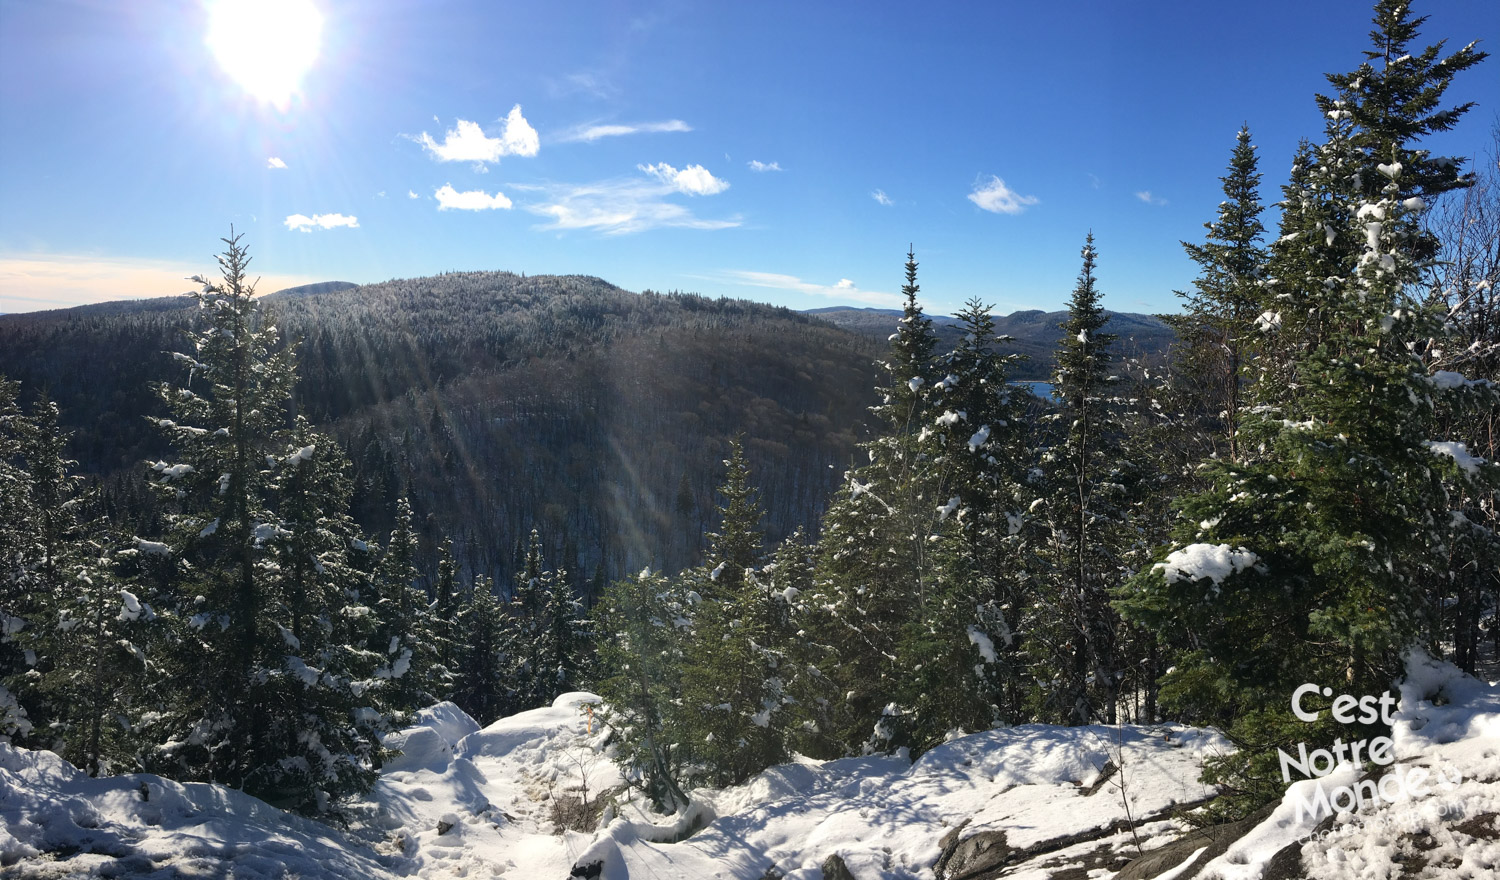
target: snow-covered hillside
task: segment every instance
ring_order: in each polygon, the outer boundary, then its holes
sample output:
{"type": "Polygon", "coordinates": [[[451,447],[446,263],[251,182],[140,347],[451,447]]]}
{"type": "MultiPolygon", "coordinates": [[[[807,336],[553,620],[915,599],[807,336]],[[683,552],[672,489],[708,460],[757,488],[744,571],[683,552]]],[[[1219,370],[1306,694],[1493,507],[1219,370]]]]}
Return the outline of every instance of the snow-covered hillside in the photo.
{"type": "MultiPolygon", "coordinates": [[[[92,780],[52,754],[0,746],[0,859],[5,878],[121,877],[350,878],[422,877],[627,878],[855,878],[1112,877],[1140,853],[1163,846],[1183,829],[1170,813],[1211,794],[1196,781],[1201,758],[1229,746],[1214,732],[1171,726],[1065,728],[1033,724],[961,737],[910,762],[899,756],[803,761],[772,768],[740,787],[696,793],[694,810],[672,822],[653,816],[625,794],[621,772],[608,757],[607,732],[588,718],[593,695],[575,693],[482,729],[450,703],[432,707],[388,743],[402,749],[365,801],[350,806],[350,827],[340,830],[283,813],[241,793],[210,785],[175,783],[145,774],[92,780]],[[564,830],[559,823],[598,827],[588,832],[564,830]],[[588,809],[608,802],[601,817],[588,809]]],[[[1423,766],[1437,779],[1461,773],[1462,783],[1397,803],[1376,804],[1330,819],[1296,816],[1294,798],[1314,783],[1299,783],[1271,815],[1225,851],[1195,846],[1151,874],[1128,868],[1121,876],[1260,878],[1268,864],[1299,854],[1307,866],[1285,875],[1330,878],[1400,877],[1403,864],[1433,877],[1491,877],[1499,862],[1500,691],[1439,664],[1418,660],[1411,668],[1395,728],[1397,767],[1423,766]]],[[[1345,767],[1323,781],[1345,785],[1357,776],[1345,767]]]]}

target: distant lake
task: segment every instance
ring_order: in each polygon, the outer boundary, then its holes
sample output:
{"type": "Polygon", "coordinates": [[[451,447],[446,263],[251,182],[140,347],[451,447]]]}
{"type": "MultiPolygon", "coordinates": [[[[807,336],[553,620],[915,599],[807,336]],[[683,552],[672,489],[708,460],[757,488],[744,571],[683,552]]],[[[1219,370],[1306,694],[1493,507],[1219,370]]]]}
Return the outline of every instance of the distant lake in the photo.
{"type": "Polygon", "coordinates": [[[1052,397],[1054,387],[1051,382],[1031,380],[1013,380],[1008,384],[1027,387],[1034,394],[1044,399],[1052,397]]]}

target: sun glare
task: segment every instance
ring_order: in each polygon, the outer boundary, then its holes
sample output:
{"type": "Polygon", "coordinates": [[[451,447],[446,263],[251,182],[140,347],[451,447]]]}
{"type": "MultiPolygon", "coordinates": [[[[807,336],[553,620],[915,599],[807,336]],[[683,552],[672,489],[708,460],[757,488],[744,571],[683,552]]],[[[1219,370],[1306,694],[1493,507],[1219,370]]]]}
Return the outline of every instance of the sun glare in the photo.
{"type": "Polygon", "coordinates": [[[226,72],[256,99],[285,109],[300,86],[302,78],[317,56],[321,40],[323,17],[310,0],[218,0],[210,4],[207,44],[226,72]]]}

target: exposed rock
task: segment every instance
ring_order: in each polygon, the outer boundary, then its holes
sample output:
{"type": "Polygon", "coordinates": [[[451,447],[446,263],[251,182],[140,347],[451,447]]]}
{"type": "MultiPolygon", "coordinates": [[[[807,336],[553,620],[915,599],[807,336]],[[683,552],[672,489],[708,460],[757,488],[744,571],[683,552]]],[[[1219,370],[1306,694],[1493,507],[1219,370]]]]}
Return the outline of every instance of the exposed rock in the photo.
{"type": "MultiPolygon", "coordinates": [[[[1006,844],[1006,836],[1004,830],[986,830],[958,841],[945,849],[946,860],[941,859],[946,871],[938,874],[939,880],[970,880],[1007,864],[1007,857],[1015,850],[1006,844]]],[[[953,831],[943,839],[958,836],[953,831]]]]}
{"type": "Polygon", "coordinates": [[[1270,816],[1277,804],[1270,804],[1244,819],[1232,823],[1193,829],[1171,843],[1135,858],[1113,880],[1148,880],[1183,864],[1196,850],[1205,849],[1192,862],[1193,868],[1178,875],[1178,880],[1188,880],[1196,875],[1203,865],[1222,854],[1234,843],[1270,816]]]}
{"type": "Polygon", "coordinates": [[[1097,793],[1106,783],[1110,779],[1118,772],[1118,768],[1113,760],[1108,760],[1105,764],[1096,780],[1088,788],[1084,793],[1085,797],[1091,796],[1097,793]]]}
{"type": "Polygon", "coordinates": [[[857,880],[839,855],[836,853],[831,855],[823,862],[821,869],[823,880],[857,880]]]}

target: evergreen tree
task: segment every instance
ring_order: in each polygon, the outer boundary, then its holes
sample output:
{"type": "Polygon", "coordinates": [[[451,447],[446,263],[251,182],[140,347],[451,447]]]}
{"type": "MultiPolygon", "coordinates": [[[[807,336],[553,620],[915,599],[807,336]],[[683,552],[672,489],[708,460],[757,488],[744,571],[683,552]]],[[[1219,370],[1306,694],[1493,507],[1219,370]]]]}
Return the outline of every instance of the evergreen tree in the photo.
{"type": "Polygon", "coordinates": [[[506,641],[507,631],[504,608],[494,592],[492,581],[482,575],[477,577],[457,621],[461,640],[453,700],[462,709],[482,724],[488,724],[503,716],[512,702],[507,680],[509,658],[506,641]]]}
{"type": "Polygon", "coordinates": [[[885,363],[890,385],[876,389],[882,402],[871,409],[884,424],[885,432],[864,447],[870,461],[845,473],[845,487],[825,514],[808,621],[810,649],[821,655],[810,664],[834,682],[833,698],[808,719],[817,732],[803,743],[820,756],[892,747],[894,729],[884,719],[901,708],[892,706],[899,679],[906,674],[896,652],[915,608],[925,606],[932,590],[931,536],[942,525],[939,509],[950,496],[942,482],[943,471],[928,451],[934,414],[935,336],[917,301],[916,260],[908,253],[905,310],[891,341],[891,356],[885,363]]]}
{"type": "Polygon", "coordinates": [[[513,586],[510,608],[508,641],[511,649],[513,666],[510,675],[514,684],[515,712],[548,705],[555,696],[555,666],[549,662],[548,651],[549,622],[546,610],[555,574],[544,570],[542,540],[538,530],[532,529],[513,586]]]}
{"type": "Polygon", "coordinates": [[[457,621],[461,598],[457,575],[457,568],[452,551],[453,541],[445,536],[439,550],[438,572],[434,585],[431,609],[432,633],[432,650],[435,678],[446,681],[451,689],[455,678],[461,641],[457,621]]]}
{"type": "Polygon", "coordinates": [[[761,554],[763,537],[760,524],[764,514],[749,485],[749,469],[744,456],[743,436],[730,441],[730,458],[724,462],[726,469],[725,482],[718,488],[722,501],[718,508],[719,530],[705,535],[709,541],[707,564],[713,573],[708,591],[704,594],[706,598],[732,597],[739,593],[744,585],[747,571],[757,565],[761,554]]]}
{"type": "Polygon", "coordinates": [[[935,475],[931,499],[936,515],[930,559],[932,589],[924,602],[914,607],[896,653],[909,672],[898,689],[902,743],[921,751],[939,743],[954,729],[977,730],[1020,717],[1023,664],[1018,653],[1019,608],[1023,607],[1022,581],[1012,574],[1018,569],[1030,490],[1024,483],[1031,464],[1023,401],[1028,395],[1008,384],[1007,369],[1019,356],[998,354],[990,308],[973,299],[957,315],[963,332],[955,349],[938,360],[931,419],[920,434],[935,475]]]}
{"type": "Polygon", "coordinates": [[[56,738],[51,747],[87,773],[97,776],[123,766],[130,769],[134,749],[125,720],[142,711],[131,703],[131,694],[139,694],[138,681],[147,674],[146,627],[155,617],[153,610],[128,589],[122,589],[113,552],[103,541],[80,541],[59,566],[59,590],[35,626],[23,633],[23,642],[42,659],[34,689],[48,704],[49,733],[56,738]]]}
{"type": "Polygon", "coordinates": [[[681,757],[673,747],[678,740],[672,727],[672,707],[681,700],[682,646],[692,622],[687,617],[690,601],[681,584],[646,569],[635,576],[610,584],[595,611],[595,628],[601,635],[598,660],[603,675],[595,687],[605,704],[605,720],[622,738],[618,759],[627,771],[627,781],[642,788],[658,807],[675,814],[689,802],[679,783],[681,757]]]}
{"type": "Polygon", "coordinates": [[[1225,200],[1221,202],[1215,222],[1205,224],[1208,234],[1204,244],[1182,243],[1188,255],[1201,269],[1192,292],[1177,294],[1184,300],[1185,314],[1172,322],[1186,344],[1179,355],[1191,383],[1202,395],[1201,413],[1206,420],[1219,423],[1214,435],[1222,436],[1227,456],[1237,460],[1238,425],[1241,396],[1255,348],[1255,319],[1265,311],[1264,283],[1268,253],[1262,243],[1264,228],[1259,218],[1263,208],[1257,193],[1261,178],[1248,127],[1241,127],[1226,177],[1221,178],[1225,200]]]}
{"type": "Polygon", "coordinates": [[[1123,426],[1116,401],[1111,397],[1114,335],[1102,332],[1107,318],[1094,280],[1096,254],[1091,233],[1082,251],[1083,266],[1070,302],[1057,354],[1054,387],[1060,406],[1047,419],[1060,427],[1043,461],[1045,499],[1035,509],[1041,528],[1037,553],[1040,612],[1028,632],[1030,649],[1038,662],[1042,715],[1076,725],[1098,720],[1114,723],[1121,667],[1117,646],[1118,618],[1109,601],[1123,578],[1123,550],[1129,539],[1124,529],[1126,499],[1133,468],[1122,456],[1123,426]]]}
{"type": "Polygon", "coordinates": [[[257,306],[245,274],[250,257],[233,234],[219,260],[222,278],[196,293],[204,327],[190,336],[191,352],[173,355],[188,371],[184,383],[157,386],[174,417],[157,420],[177,448],[180,461],[150,464],[154,485],[171,508],[167,541],[138,541],[139,552],[168,559],[176,592],[163,594],[158,606],[174,611],[162,661],[173,671],[161,711],[141,732],[163,743],[148,760],[180,777],[216,780],[301,809],[323,808],[332,799],[368,785],[378,752],[379,713],[345,714],[368,686],[335,666],[332,653],[302,650],[295,626],[316,646],[344,601],[335,584],[348,531],[342,506],[349,496],[337,477],[345,466],[334,445],[300,425],[287,429],[287,411],[296,373],[293,355],[271,320],[257,306]]]}
{"type": "Polygon", "coordinates": [[[18,444],[13,432],[19,420],[19,409],[14,405],[16,384],[0,377],[0,736],[20,741],[33,731],[34,724],[23,701],[25,690],[14,678],[30,671],[25,652],[15,638],[36,615],[29,589],[29,559],[34,546],[34,523],[25,470],[14,461],[18,444]]]}
{"type": "Polygon", "coordinates": [[[567,570],[547,572],[543,582],[547,589],[544,610],[543,652],[547,704],[563,693],[579,690],[588,674],[588,659],[593,653],[588,625],[584,617],[584,607],[576,597],[567,570]]]}
{"type": "Polygon", "coordinates": [[[1210,462],[1210,488],[1185,499],[1173,542],[1157,566],[1140,574],[1122,610],[1166,636],[1184,632],[1194,650],[1164,682],[1163,698],[1203,720],[1235,720],[1228,733],[1243,746],[1239,754],[1214,763],[1207,777],[1230,785],[1232,810],[1245,810],[1280,794],[1274,748],[1335,735],[1332,729],[1311,729],[1289,715],[1288,696],[1300,682],[1325,682],[1352,693],[1379,693],[1401,674],[1401,652],[1435,630],[1426,586],[1443,581],[1437,568],[1450,541],[1451,498],[1443,479],[1474,487],[1493,480],[1491,465],[1478,465],[1461,444],[1434,440],[1435,398],[1448,394],[1491,397],[1494,390],[1453,375],[1429,378],[1417,352],[1436,327],[1411,294],[1437,249],[1416,221],[1425,196],[1460,184],[1456,170],[1416,149],[1413,139],[1449,127],[1465,108],[1436,110],[1451,74],[1479,60],[1470,47],[1439,61],[1437,47],[1411,58],[1403,49],[1416,32],[1404,3],[1382,2],[1376,6],[1375,57],[1385,64],[1329,78],[1340,92],[1318,103],[1329,119],[1329,138],[1305,171],[1290,216],[1296,236],[1280,258],[1274,289],[1282,305],[1283,333],[1294,331],[1284,386],[1259,395],[1270,403],[1244,412],[1243,431],[1251,451],[1242,463],[1210,462]]]}
{"type": "Polygon", "coordinates": [[[433,690],[446,690],[446,684],[429,680],[433,667],[433,647],[428,597],[417,584],[419,574],[416,567],[417,537],[413,527],[413,514],[408,498],[402,497],[397,500],[394,528],[375,572],[374,583],[377,600],[375,611],[379,623],[369,649],[384,656],[385,660],[375,674],[387,683],[384,687],[387,703],[399,712],[410,712],[435,701],[433,690]]]}
{"type": "Polygon", "coordinates": [[[25,450],[34,428],[18,403],[20,384],[0,376],[0,735],[24,740],[44,719],[44,709],[33,685],[38,675],[35,651],[24,647],[18,636],[44,616],[52,591],[38,574],[47,556],[41,525],[42,518],[35,497],[35,480],[26,465],[25,450]]]}
{"type": "Polygon", "coordinates": [[[693,608],[694,625],[684,651],[685,671],[679,721],[673,726],[682,732],[682,740],[691,745],[693,765],[687,775],[720,787],[736,783],[785,758],[778,715],[787,698],[780,670],[786,654],[785,601],[757,572],[763,538],[759,525],[763,512],[749,487],[749,473],[740,439],[733,440],[720,495],[719,530],[710,534],[711,545],[706,566],[684,574],[684,584],[702,597],[693,608]]]}

